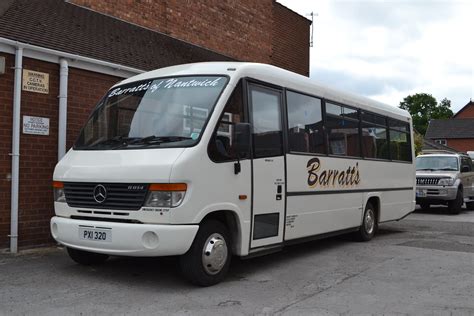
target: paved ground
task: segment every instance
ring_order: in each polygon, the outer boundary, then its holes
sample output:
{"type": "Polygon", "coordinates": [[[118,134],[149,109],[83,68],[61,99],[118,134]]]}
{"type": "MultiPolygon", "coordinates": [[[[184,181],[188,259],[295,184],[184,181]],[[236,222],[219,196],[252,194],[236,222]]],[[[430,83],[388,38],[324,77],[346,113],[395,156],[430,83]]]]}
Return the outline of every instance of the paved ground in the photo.
{"type": "Polygon", "coordinates": [[[474,211],[455,216],[444,214],[445,208],[440,207],[428,212],[412,214],[403,221],[382,225],[378,236],[369,243],[352,242],[348,235],[291,247],[280,253],[244,261],[234,260],[228,280],[216,286],[207,288],[195,288],[180,278],[174,258],[150,259],[113,258],[104,265],[92,268],[79,266],[70,261],[63,250],[54,248],[22,254],[14,257],[0,253],[0,314],[66,315],[71,314],[173,314],[191,315],[278,314],[328,315],[353,314],[474,315],[474,211]]]}

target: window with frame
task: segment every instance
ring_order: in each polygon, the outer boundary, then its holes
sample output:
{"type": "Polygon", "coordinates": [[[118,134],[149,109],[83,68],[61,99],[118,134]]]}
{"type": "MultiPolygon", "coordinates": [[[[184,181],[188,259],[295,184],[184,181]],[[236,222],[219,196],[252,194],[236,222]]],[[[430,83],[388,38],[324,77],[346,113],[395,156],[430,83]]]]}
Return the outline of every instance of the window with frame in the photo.
{"type": "Polygon", "coordinates": [[[385,117],[370,113],[363,112],[361,116],[362,120],[362,143],[363,157],[367,158],[384,159],[389,160],[390,156],[388,139],[387,128],[387,123],[385,117]]]}
{"type": "Polygon", "coordinates": [[[289,149],[290,151],[310,153],[325,153],[324,134],[322,114],[321,104],[321,100],[318,98],[290,91],[287,91],[286,96],[287,100],[288,120],[288,137],[289,149]]]}
{"type": "Polygon", "coordinates": [[[359,157],[360,155],[359,121],[358,116],[358,111],[355,109],[326,102],[326,127],[328,143],[328,153],[336,155],[359,157]]]}
{"type": "MultiPolygon", "coordinates": [[[[233,138],[233,126],[237,123],[244,122],[244,115],[242,95],[243,95],[241,82],[240,81],[234,90],[225,107],[217,127],[209,143],[208,150],[211,160],[218,162],[232,161],[237,159],[233,138]]],[[[246,157],[238,157],[241,158],[248,158],[246,157]]]]}
{"type": "Polygon", "coordinates": [[[412,161],[412,154],[410,134],[410,128],[409,124],[400,120],[390,119],[388,121],[389,129],[390,149],[391,159],[401,161],[412,161]]]}
{"type": "Polygon", "coordinates": [[[253,150],[254,158],[258,158],[276,156],[283,154],[281,108],[281,100],[282,96],[280,91],[253,84],[249,86],[250,108],[252,124],[252,128],[253,150]]]}
{"type": "Polygon", "coordinates": [[[440,144],[446,146],[447,146],[447,140],[445,139],[438,139],[434,141],[436,142],[434,143],[440,144]]]}

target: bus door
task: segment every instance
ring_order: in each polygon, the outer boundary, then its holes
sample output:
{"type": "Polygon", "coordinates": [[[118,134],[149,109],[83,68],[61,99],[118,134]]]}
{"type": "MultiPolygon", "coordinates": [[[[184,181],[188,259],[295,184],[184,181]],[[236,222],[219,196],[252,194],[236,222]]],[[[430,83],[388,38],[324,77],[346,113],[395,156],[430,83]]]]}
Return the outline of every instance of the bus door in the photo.
{"type": "Polygon", "coordinates": [[[266,246],[283,242],[285,202],[285,159],[283,153],[283,125],[282,104],[283,94],[281,90],[270,88],[255,84],[248,84],[248,90],[249,110],[252,128],[253,159],[252,212],[251,248],[266,246]]]}

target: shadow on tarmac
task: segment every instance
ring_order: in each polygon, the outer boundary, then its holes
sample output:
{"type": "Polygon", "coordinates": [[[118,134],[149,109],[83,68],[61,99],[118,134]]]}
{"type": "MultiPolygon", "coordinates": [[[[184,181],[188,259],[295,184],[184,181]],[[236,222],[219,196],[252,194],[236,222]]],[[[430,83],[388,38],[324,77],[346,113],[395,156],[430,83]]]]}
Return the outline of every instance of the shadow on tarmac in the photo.
{"type": "MultiPolygon", "coordinates": [[[[94,284],[101,281],[122,284],[128,287],[139,287],[143,290],[157,291],[157,287],[171,291],[186,288],[195,288],[180,275],[178,257],[139,258],[133,257],[112,257],[103,264],[89,267],[76,264],[67,257],[65,250],[58,256],[65,256],[64,260],[57,264],[56,268],[61,270],[63,274],[73,274],[83,282],[90,282],[94,284]]],[[[349,242],[354,242],[352,233],[293,245],[284,248],[280,251],[275,253],[244,260],[237,257],[233,257],[228,277],[222,283],[246,280],[246,276],[253,274],[256,270],[260,271],[283,265],[291,266],[291,262],[297,259],[313,256],[319,252],[325,252],[345,245],[349,242]]],[[[398,234],[404,232],[391,228],[381,227],[377,234],[382,235],[398,234]]]]}

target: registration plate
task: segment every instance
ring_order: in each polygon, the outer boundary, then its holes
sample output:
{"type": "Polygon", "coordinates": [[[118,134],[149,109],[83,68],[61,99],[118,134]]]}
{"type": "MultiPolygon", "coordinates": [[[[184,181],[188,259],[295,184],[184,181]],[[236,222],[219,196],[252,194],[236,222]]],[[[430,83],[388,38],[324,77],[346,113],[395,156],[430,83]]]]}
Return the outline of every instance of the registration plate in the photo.
{"type": "Polygon", "coordinates": [[[424,190],[416,190],[416,197],[426,197],[426,191],[424,190]]]}
{"type": "Polygon", "coordinates": [[[79,238],[85,240],[97,241],[102,242],[111,242],[112,240],[112,229],[108,228],[99,228],[83,227],[79,227],[79,238]]]}

